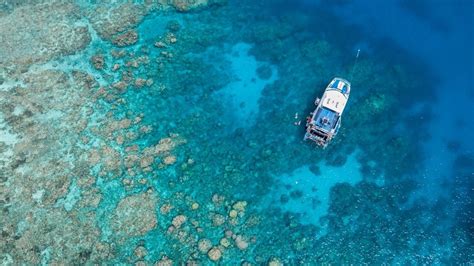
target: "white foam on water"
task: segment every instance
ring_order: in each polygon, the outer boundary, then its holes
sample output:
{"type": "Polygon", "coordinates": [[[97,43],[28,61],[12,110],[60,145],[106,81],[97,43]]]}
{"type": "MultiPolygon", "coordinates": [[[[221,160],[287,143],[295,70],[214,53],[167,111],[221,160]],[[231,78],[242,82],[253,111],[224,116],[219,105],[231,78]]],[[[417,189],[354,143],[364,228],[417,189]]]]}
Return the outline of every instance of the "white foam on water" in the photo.
{"type": "Polygon", "coordinates": [[[269,195],[272,199],[272,205],[278,207],[284,212],[296,213],[301,215],[301,224],[307,224],[322,225],[319,219],[327,215],[330,202],[330,189],[339,183],[347,183],[354,185],[361,181],[363,177],[360,170],[361,166],[356,157],[357,152],[353,152],[347,159],[346,163],[341,167],[330,166],[323,162],[318,165],[320,171],[320,175],[311,172],[309,165],[302,166],[296,169],[291,173],[275,177],[277,186],[273,188],[269,195]],[[289,199],[286,203],[280,201],[281,195],[287,195],[289,199]],[[291,192],[300,192],[302,196],[296,197],[291,197],[291,192]]]}

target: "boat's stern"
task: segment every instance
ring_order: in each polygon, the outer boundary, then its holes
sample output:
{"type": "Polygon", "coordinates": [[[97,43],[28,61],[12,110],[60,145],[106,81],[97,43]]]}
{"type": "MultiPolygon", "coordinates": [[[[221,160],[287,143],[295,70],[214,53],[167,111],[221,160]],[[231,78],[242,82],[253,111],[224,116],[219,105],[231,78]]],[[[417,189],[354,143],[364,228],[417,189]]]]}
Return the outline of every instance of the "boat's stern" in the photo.
{"type": "Polygon", "coordinates": [[[312,116],[308,118],[306,126],[306,131],[305,135],[304,140],[309,139],[315,142],[318,146],[326,147],[327,145],[336,134],[340,125],[340,116],[335,112],[319,105],[313,113],[312,116]]]}
{"type": "Polygon", "coordinates": [[[332,137],[331,135],[326,132],[319,130],[318,129],[313,127],[313,128],[308,127],[304,137],[304,141],[308,139],[316,143],[317,145],[322,147],[325,148],[328,144],[332,137]]]}

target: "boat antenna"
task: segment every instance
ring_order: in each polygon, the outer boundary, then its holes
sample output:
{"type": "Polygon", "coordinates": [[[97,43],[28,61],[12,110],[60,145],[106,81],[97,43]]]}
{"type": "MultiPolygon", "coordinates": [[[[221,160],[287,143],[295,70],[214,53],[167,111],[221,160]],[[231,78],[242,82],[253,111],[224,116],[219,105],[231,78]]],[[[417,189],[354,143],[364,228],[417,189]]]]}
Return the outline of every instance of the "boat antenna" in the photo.
{"type": "Polygon", "coordinates": [[[350,77],[349,80],[351,83],[353,75],[353,74],[357,64],[360,52],[360,49],[358,49],[357,52],[354,64],[350,73],[350,77]]]}

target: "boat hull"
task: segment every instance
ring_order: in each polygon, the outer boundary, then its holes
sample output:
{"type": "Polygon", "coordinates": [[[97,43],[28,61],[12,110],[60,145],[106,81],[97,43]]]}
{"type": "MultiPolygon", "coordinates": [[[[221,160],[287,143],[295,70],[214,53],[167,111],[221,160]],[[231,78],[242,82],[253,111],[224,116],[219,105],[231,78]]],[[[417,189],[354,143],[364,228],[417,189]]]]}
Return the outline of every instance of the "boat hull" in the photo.
{"type": "Polygon", "coordinates": [[[307,119],[305,137],[304,135],[304,140],[310,140],[322,147],[326,147],[337,133],[341,125],[341,117],[349,98],[350,90],[350,84],[347,80],[340,78],[334,78],[327,87],[321,99],[317,98],[315,102],[316,108],[307,119]]]}

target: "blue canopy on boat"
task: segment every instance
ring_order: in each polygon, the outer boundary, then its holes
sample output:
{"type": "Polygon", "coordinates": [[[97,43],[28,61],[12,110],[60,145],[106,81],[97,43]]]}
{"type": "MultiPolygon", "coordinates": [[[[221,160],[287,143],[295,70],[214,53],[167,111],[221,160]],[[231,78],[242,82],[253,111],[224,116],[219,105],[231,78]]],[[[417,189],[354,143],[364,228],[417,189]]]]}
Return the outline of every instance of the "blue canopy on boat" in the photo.
{"type": "Polygon", "coordinates": [[[348,88],[347,84],[340,80],[335,80],[335,82],[329,87],[332,88],[337,89],[341,91],[341,92],[345,94],[346,92],[347,94],[347,88],[348,88]]]}
{"type": "Polygon", "coordinates": [[[324,107],[322,107],[317,110],[313,120],[315,125],[320,128],[326,131],[330,131],[336,127],[339,117],[337,113],[331,110],[324,107]]]}

